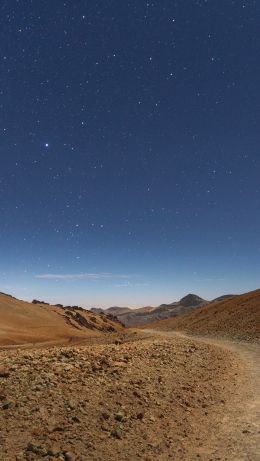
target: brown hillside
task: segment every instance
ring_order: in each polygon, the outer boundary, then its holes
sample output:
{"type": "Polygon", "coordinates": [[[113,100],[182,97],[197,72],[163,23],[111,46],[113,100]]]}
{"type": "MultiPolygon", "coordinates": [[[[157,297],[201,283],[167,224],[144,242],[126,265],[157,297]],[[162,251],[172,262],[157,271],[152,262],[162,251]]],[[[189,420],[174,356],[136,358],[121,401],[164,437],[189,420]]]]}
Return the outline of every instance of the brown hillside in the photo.
{"type": "Polygon", "coordinates": [[[24,344],[28,343],[55,342],[71,341],[108,332],[116,331],[121,329],[120,325],[101,315],[80,309],[66,309],[55,306],[51,306],[43,304],[34,304],[21,301],[4,294],[0,294],[0,346],[24,344]]]}
{"type": "Polygon", "coordinates": [[[242,295],[211,303],[193,310],[187,314],[174,318],[164,320],[151,324],[145,327],[161,330],[177,330],[199,335],[214,335],[237,338],[244,340],[255,340],[260,341],[260,290],[256,290],[242,295]]]}

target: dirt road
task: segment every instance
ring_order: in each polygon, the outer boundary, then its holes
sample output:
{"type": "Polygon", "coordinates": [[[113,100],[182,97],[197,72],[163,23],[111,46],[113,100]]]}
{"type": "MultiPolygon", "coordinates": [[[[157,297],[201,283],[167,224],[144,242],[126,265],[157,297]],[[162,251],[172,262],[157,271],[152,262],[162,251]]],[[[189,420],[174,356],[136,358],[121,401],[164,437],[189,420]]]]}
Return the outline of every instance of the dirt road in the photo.
{"type": "MultiPolygon", "coordinates": [[[[260,348],[259,344],[231,341],[206,337],[197,336],[192,338],[199,342],[218,347],[236,354],[244,365],[245,373],[241,383],[241,388],[233,395],[232,405],[227,406],[218,425],[218,429],[213,436],[208,439],[201,450],[202,457],[207,457],[211,460],[246,461],[260,461],[260,348]]],[[[174,337],[181,337],[190,341],[191,336],[176,332],[168,332],[153,330],[146,330],[150,334],[154,334],[159,335],[165,338],[174,337]]]]}

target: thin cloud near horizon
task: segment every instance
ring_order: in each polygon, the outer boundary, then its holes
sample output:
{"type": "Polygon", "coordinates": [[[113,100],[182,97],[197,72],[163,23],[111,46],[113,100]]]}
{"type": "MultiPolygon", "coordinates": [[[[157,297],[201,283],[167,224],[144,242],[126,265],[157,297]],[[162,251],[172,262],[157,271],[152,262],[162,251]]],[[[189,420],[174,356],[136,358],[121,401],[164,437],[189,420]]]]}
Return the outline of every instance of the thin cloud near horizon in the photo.
{"type": "Polygon", "coordinates": [[[145,287],[149,286],[149,283],[135,283],[125,282],[127,283],[117,284],[113,285],[117,288],[130,288],[141,287],[145,287]]]}
{"type": "Polygon", "coordinates": [[[42,274],[36,275],[33,277],[38,279],[53,280],[92,280],[113,279],[127,279],[130,277],[127,275],[123,274],[101,273],[79,273],[77,274],[42,274]]]}

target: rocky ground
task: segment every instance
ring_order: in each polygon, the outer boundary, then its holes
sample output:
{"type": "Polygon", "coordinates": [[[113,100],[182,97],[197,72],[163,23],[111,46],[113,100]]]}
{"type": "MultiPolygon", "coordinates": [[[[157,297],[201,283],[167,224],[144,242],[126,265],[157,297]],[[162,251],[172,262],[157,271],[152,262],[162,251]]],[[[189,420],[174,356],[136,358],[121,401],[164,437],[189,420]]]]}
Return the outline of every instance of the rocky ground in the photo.
{"type": "Polygon", "coordinates": [[[108,344],[96,343],[63,347],[21,349],[0,351],[0,461],[31,461],[46,460],[75,461],[98,460],[133,461],[139,459],[148,461],[161,460],[216,460],[214,453],[208,454],[205,447],[218,429],[223,413],[228,412],[234,396],[239,392],[240,378],[243,368],[236,355],[220,348],[187,338],[132,334],[113,335],[113,342],[108,344]]]}

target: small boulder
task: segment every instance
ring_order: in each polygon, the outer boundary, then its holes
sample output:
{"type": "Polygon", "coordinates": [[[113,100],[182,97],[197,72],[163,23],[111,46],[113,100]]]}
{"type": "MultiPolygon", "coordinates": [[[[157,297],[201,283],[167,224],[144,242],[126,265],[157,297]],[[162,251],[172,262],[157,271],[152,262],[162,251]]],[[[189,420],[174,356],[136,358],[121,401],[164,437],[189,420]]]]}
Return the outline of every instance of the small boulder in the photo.
{"type": "Polygon", "coordinates": [[[0,378],[8,378],[10,375],[10,373],[8,369],[1,367],[0,370],[0,378]]]}
{"type": "Polygon", "coordinates": [[[122,431],[119,429],[113,429],[111,432],[111,434],[114,438],[121,439],[122,437],[122,431]]]}

